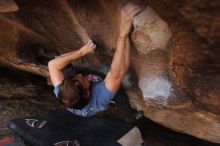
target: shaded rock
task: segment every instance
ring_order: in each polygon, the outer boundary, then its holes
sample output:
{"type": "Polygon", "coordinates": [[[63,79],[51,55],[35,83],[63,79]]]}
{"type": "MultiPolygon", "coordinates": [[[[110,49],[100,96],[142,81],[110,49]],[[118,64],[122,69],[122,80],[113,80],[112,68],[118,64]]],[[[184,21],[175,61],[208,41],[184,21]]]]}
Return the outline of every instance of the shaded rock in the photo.
{"type": "Polygon", "coordinates": [[[35,97],[35,98],[39,96],[46,98],[54,97],[54,95],[49,90],[46,79],[42,77],[37,75],[31,74],[24,72],[14,70],[1,67],[0,68],[1,71],[0,76],[0,99],[3,100],[7,100],[18,99],[16,100],[27,98],[35,97]]]}
{"type": "Polygon", "coordinates": [[[24,59],[23,61],[18,53],[17,55],[18,50],[25,53],[26,49],[30,49],[26,46],[31,46],[29,45],[39,43],[41,44],[47,42],[46,38],[34,32],[19,22],[4,17],[0,17],[0,27],[2,28],[0,32],[0,62],[3,64],[14,67],[18,69],[24,70],[30,72],[44,76],[48,74],[47,68],[46,68],[42,66],[36,66],[36,62],[27,63],[24,59]]]}
{"type": "MultiPolygon", "coordinates": [[[[155,1],[146,1],[149,6],[144,12],[136,16],[134,24],[135,28],[132,34],[132,41],[134,46],[132,49],[132,62],[130,71],[126,78],[126,89],[133,107],[139,110],[143,110],[145,115],[152,120],[175,130],[213,142],[220,143],[220,108],[219,96],[220,86],[219,75],[220,72],[219,63],[218,35],[209,34],[209,39],[214,41],[207,41],[203,38],[208,32],[193,27],[192,23],[181,14],[178,9],[185,2],[168,2],[163,0],[155,1]]],[[[44,77],[48,77],[48,71],[45,65],[49,58],[52,58],[57,54],[52,52],[64,53],[79,49],[89,38],[93,39],[97,44],[97,50],[91,55],[85,57],[73,63],[75,66],[91,71],[95,71],[104,74],[108,71],[115,48],[116,39],[118,34],[119,16],[119,9],[123,2],[114,0],[112,1],[91,0],[85,1],[65,1],[56,0],[52,2],[48,0],[31,1],[25,0],[16,0],[20,10],[13,14],[8,15],[4,14],[0,15],[0,43],[0,62],[5,65],[40,75],[44,77]],[[46,61],[41,62],[38,56],[44,56],[46,61]],[[34,49],[33,44],[38,44],[44,47],[37,47],[34,49]]],[[[217,13],[213,22],[211,32],[217,31],[218,24],[217,13]]]]}
{"type": "Polygon", "coordinates": [[[16,3],[12,0],[1,0],[0,3],[0,13],[14,12],[18,10],[19,8],[16,3]]]}

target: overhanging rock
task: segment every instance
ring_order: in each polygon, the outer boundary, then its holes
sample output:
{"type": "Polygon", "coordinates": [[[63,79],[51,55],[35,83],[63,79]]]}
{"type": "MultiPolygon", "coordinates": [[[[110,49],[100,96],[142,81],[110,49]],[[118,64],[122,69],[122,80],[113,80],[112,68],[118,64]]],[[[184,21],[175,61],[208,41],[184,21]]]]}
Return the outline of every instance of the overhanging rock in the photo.
{"type": "MultiPolygon", "coordinates": [[[[125,83],[126,88],[133,106],[139,110],[143,110],[145,115],[154,121],[173,129],[199,138],[218,143],[220,143],[220,102],[219,98],[220,92],[219,62],[218,52],[207,45],[202,38],[198,36],[185,18],[175,9],[170,5],[161,0],[155,1],[146,1],[149,7],[143,12],[136,16],[134,23],[134,30],[131,37],[133,44],[132,53],[131,70],[125,83]]],[[[40,0],[36,1],[16,0],[20,10],[10,15],[1,14],[0,21],[0,62],[12,67],[48,77],[48,73],[46,65],[42,60],[47,60],[54,57],[57,52],[61,54],[67,52],[79,49],[89,38],[93,39],[97,44],[97,49],[94,54],[88,56],[74,63],[75,66],[106,73],[109,68],[115,48],[116,39],[118,34],[120,1],[86,0],[88,1],[62,1],[58,0],[50,1],[40,0]]]]}

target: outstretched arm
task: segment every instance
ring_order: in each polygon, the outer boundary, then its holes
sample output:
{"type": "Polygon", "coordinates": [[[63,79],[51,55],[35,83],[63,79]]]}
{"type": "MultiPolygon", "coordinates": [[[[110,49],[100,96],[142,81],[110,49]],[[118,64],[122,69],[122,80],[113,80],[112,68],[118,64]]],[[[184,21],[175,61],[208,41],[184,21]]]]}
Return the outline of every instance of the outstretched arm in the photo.
{"type": "Polygon", "coordinates": [[[113,59],[110,70],[105,79],[105,82],[107,89],[115,93],[119,88],[123,79],[126,74],[130,64],[130,46],[129,33],[131,32],[133,20],[135,15],[137,15],[142,9],[140,6],[129,3],[123,9],[122,7],[121,13],[120,32],[120,33],[117,39],[116,48],[115,55],[114,53],[113,59]]]}
{"type": "Polygon", "coordinates": [[[91,41],[90,41],[80,49],[79,50],[68,53],[61,55],[50,61],[49,61],[48,65],[50,77],[53,84],[55,86],[61,83],[64,78],[64,76],[62,70],[63,69],[71,62],[74,60],[78,59],[82,57],[91,52],[93,52],[96,47],[96,45],[91,41]]]}

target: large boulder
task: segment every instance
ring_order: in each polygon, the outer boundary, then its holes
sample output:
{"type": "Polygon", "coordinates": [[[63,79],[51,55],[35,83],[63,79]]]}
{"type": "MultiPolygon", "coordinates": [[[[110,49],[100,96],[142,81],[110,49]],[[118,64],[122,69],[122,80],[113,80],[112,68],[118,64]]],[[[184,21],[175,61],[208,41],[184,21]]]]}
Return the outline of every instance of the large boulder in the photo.
{"type": "MultiPolygon", "coordinates": [[[[172,5],[162,0],[154,1],[146,1],[148,5],[144,11],[135,17],[134,25],[134,29],[131,35],[131,39],[133,44],[132,53],[131,69],[124,81],[124,85],[134,108],[144,111],[145,116],[169,128],[213,142],[220,143],[220,99],[219,50],[210,48],[209,46],[194,29],[186,19],[172,5]]],[[[78,49],[91,38],[97,43],[97,49],[94,54],[85,57],[73,63],[76,66],[88,70],[96,71],[106,74],[108,70],[114,53],[116,40],[118,33],[120,7],[127,2],[114,0],[110,1],[96,0],[79,1],[55,0],[40,0],[36,1],[22,0],[16,0],[19,11],[12,13],[0,14],[0,62],[6,66],[30,72],[48,78],[47,61],[58,55],[78,49]]]]}
{"type": "Polygon", "coordinates": [[[16,3],[12,0],[1,0],[0,3],[0,13],[14,12],[18,10],[19,9],[16,3]]]}

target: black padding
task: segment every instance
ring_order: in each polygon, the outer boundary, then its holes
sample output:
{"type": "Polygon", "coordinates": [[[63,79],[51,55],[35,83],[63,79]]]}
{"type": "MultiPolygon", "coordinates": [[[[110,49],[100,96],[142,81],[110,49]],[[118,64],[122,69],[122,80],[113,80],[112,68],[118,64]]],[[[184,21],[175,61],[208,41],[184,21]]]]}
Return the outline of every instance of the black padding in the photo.
{"type": "Polygon", "coordinates": [[[21,142],[16,142],[16,143],[4,145],[7,146],[26,146],[21,142]]]}
{"type": "MultiPolygon", "coordinates": [[[[71,113],[66,110],[58,110],[60,111],[55,111],[45,115],[41,116],[37,116],[19,119],[14,119],[9,122],[9,127],[19,135],[26,141],[31,145],[36,146],[51,146],[58,142],[65,141],[69,141],[67,146],[78,146],[77,143],[78,142],[80,146],[121,146],[117,142],[117,140],[124,136],[128,132],[133,128],[133,126],[118,122],[108,120],[93,118],[85,118],[77,116],[71,113]],[[29,119],[35,119],[39,121],[31,120],[29,119]]],[[[65,144],[61,144],[58,146],[65,146],[65,144]]]]}

